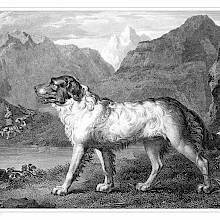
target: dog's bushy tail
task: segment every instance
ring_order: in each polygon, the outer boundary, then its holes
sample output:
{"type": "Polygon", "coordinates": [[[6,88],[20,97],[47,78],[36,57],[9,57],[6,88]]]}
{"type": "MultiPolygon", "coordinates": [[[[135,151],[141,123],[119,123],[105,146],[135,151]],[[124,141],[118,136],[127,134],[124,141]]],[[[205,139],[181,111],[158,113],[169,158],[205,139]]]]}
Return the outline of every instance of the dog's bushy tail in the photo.
{"type": "Polygon", "coordinates": [[[187,128],[189,132],[189,134],[194,146],[198,149],[198,152],[203,152],[203,150],[212,150],[216,149],[220,151],[220,135],[210,132],[202,119],[197,113],[192,110],[189,109],[184,106],[183,110],[186,118],[187,128]]]}
{"type": "Polygon", "coordinates": [[[165,97],[164,99],[167,103],[176,108],[181,112],[184,125],[183,134],[184,137],[191,142],[195,149],[198,153],[203,153],[205,149],[207,150],[211,150],[215,148],[220,149],[219,145],[216,143],[220,143],[220,135],[217,135],[210,132],[207,128],[204,122],[198,114],[192,110],[189,109],[178,101],[174,99],[169,97],[165,97]]]}

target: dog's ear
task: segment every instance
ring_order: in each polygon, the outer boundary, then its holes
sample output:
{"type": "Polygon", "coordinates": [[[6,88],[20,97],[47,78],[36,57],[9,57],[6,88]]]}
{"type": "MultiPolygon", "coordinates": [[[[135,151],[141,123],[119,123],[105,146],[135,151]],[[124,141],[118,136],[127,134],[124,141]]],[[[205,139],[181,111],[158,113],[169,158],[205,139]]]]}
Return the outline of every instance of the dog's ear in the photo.
{"type": "Polygon", "coordinates": [[[65,77],[66,86],[67,94],[76,101],[81,101],[81,100],[83,96],[83,89],[81,85],[77,80],[72,77],[65,77]]]}

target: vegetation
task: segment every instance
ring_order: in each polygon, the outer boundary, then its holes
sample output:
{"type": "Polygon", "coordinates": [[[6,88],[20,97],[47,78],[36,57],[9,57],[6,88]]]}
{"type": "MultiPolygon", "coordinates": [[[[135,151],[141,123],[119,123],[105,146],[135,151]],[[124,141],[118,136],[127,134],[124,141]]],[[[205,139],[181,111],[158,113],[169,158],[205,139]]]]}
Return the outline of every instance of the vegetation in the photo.
{"type": "MultiPolygon", "coordinates": [[[[219,208],[220,206],[218,181],[220,177],[218,172],[219,160],[212,160],[210,165],[213,185],[213,191],[209,194],[198,194],[196,188],[198,183],[202,182],[202,176],[194,164],[182,156],[173,152],[169,152],[164,159],[165,166],[159,175],[156,181],[150,190],[146,192],[140,192],[135,189],[135,184],[139,182],[145,181],[151,170],[150,164],[146,156],[142,154],[137,156],[136,159],[117,159],[116,187],[111,193],[106,194],[95,191],[95,186],[103,180],[103,177],[100,165],[95,160],[85,168],[85,170],[80,179],[74,183],[70,190],[70,194],[64,197],[52,196],[50,192],[54,186],[62,184],[68,168],[68,164],[59,166],[46,170],[38,170],[36,177],[29,177],[22,183],[15,185],[9,185],[4,188],[0,186],[0,191],[3,200],[12,197],[25,196],[31,199],[36,199],[39,204],[46,203],[54,204],[58,208],[219,208]]],[[[216,152],[212,152],[205,155],[210,158],[214,158],[217,156],[216,152]]]]}

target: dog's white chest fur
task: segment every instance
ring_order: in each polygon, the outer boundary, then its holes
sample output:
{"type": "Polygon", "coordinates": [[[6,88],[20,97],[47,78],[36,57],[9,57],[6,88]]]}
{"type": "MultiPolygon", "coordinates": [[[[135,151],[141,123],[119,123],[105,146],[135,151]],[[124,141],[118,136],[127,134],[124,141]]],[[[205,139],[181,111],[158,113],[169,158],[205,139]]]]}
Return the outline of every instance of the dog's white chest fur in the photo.
{"type": "Polygon", "coordinates": [[[54,105],[54,106],[57,110],[58,111],[61,122],[65,125],[65,132],[70,141],[74,144],[74,143],[79,142],[86,142],[88,139],[88,137],[92,128],[97,117],[101,111],[101,110],[100,106],[96,106],[96,108],[92,111],[89,110],[87,106],[86,107],[84,102],[79,103],[70,98],[65,105],[61,106],[54,105]]]}

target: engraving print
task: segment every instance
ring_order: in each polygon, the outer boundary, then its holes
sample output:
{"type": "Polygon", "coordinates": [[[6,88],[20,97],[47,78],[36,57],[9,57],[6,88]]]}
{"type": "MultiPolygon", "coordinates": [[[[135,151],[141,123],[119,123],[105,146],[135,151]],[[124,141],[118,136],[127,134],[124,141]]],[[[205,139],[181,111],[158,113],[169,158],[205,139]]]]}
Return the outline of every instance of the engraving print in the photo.
{"type": "Polygon", "coordinates": [[[187,208],[220,208],[220,177],[219,173],[220,155],[220,105],[218,93],[220,86],[220,11],[193,11],[103,10],[73,10],[66,11],[0,11],[0,175],[0,208],[106,208],[110,209],[187,208]]]}

